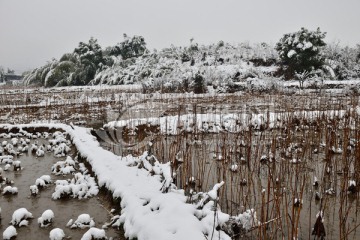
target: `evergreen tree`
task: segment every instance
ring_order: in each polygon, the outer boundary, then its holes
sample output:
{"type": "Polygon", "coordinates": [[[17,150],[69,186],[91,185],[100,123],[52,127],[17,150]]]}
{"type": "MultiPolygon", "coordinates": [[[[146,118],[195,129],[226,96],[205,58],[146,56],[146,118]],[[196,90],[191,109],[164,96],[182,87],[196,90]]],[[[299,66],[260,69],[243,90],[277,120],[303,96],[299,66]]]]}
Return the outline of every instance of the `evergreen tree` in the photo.
{"type": "Polygon", "coordinates": [[[288,79],[294,77],[295,73],[300,74],[304,72],[310,72],[317,69],[321,68],[324,63],[324,58],[320,54],[321,49],[327,44],[322,40],[326,37],[326,33],[321,32],[319,27],[316,31],[310,31],[302,27],[301,30],[297,32],[285,34],[276,45],[276,49],[278,52],[284,68],[285,78],[288,79]]]}
{"type": "Polygon", "coordinates": [[[131,38],[124,34],[124,41],[123,41],[119,43],[115,46],[110,49],[110,55],[118,56],[121,55],[122,59],[125,60],[129,58],[138,57],[142,56],[147,50],[146,45],[146,43],[144,37],[140,36],[134,36],[131,38]]]}
{"type": "Polygon", "coordinates": [[[206,91],[205,80],[203,76],[198,72],[199,73],[196,73],[194,80],[194,93],[198,94],[201,93],[205,93],[206,91]]]}

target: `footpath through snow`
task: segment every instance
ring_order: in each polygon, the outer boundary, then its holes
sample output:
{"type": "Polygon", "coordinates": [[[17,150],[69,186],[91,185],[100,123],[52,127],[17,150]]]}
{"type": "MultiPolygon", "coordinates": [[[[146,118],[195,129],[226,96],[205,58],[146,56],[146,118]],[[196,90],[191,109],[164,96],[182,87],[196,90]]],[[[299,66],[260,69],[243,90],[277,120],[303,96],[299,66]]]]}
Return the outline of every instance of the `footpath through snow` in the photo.
{"type": "MultiPolygon", "coordinates": [[[[24,125],[0,125],[4,129],[19,128],[40,127],[62,129],[68,133],[81,156],[87,159],[97,177],[99,186],[104,186],[113,193],[113,198],[121,198],[121,206],[122,210],[116,224],[124,224],[125,236],[131,239],[136,238],[140,240],[150,240],[217,239],[226,240],[231,238],[225,232],[216,230],[216,226],[223,226],[231,217],[216,208],[217,190],[223,183],[215,185],[213,189],[203,195],[203,201],[197,204],[189,204],[183,190],[176,189],[171,183],[170,164],[161,164],[145,152],[142,156],[136,157],[131,156],[120,157],[102,148],[96,138],[90,134],[90,129],[59,124],[28,124],[24,125]],[[148,172],[152,171],[153,175],[148,172]]],[[[250,210],[234,218],[238,223],[248,229],[257,224],[255,213],[250,210]]]]}

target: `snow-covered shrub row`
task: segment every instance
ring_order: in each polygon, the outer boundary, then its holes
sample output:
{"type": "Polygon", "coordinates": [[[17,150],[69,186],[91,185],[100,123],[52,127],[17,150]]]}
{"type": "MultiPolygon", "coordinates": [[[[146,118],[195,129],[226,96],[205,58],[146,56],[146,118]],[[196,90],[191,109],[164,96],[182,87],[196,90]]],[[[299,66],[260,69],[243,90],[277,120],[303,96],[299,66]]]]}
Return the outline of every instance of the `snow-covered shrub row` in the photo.
{"type": "Polygon", "coordinates": [[[133,119],[110,122],[104,125],[104,128],[118,128],[123,127],[134,128],[142,124],[148,124],[152,126],[159,126],[161,134],[176,135],[185,132],[194,132],[195,128],[200,132],[209,133],[231,132],[236,133],[248,129],[250,126],[257,130],[269,121],[269,127],[273,128],[277,124],[274,113],[270,113],[267,120],[266,114],[258,113],[252,113],[250,119],[248,113],[238,114],[217,114],[210,113],[206,114],[196,114],[196,119],[194,114],[186,114],[178,116],[166,116],[158,118],[137,119],[133,119]],[[194,122],[195,118],[196,122],[194,122]]]}
{"type": "Polygon", "coordinates": [[[67,155],[70,151],[71,150],[70,145],[71,147],[71,141],[67,140],[65,134],[61,132],[57,131],[53,133],[53,139],[50,139],[49,141],[50,147],[49,145],[48,149],[53,151],[55,157],[63,157],[67,155]]]}
{"type": "Polygon", "coordinates": [[[65,197],[71,197],[80,199],[85,198],[91,197],[98,194],[99,190],[97,185],[95,179],[89,175],[80,173],[76,173],[73,178],[69,181],[65,180],[58,180],[54,183],[56,184],[55,191],[52,195],[53,200],[54,199],[59,199],[65,197]]]}
{"type": "Polygon", "coordinates": [[[75,172],[75,161],[69,156],[67,156],[65,161],[59,161],[52,166],[51,169],[52,173],[56,175],[65,175],[70,174],[74,172],[75,172]]]}
{"type": "Polygon", "coordinates": [[[25,130],[20,129],[18,133],[2,133],[0,136],[5,139],[11,139],[2,141],[0,147],[0,164],[13,164],[15,171],[21,170],[20,161],[16,161],[13,163],[13,156],[21,155],[29,151],[38,157],[43,157],[46,151],[53,151],[56,157],[62,157],[66,155],[70,150],[71,141],[66,139],[66,135],[64,133],[57,131],[52,134],[48,132],[39,133],[41,132],[30,133],[25,130]],[[37,139],[40,138],[44,139],[48,139],[50,135],[54,137],[48,141],[50,142],[46,147],[45,144],[40,145],[37,139]],[[35,140],[31,144],[31,139],[35,140]]]}

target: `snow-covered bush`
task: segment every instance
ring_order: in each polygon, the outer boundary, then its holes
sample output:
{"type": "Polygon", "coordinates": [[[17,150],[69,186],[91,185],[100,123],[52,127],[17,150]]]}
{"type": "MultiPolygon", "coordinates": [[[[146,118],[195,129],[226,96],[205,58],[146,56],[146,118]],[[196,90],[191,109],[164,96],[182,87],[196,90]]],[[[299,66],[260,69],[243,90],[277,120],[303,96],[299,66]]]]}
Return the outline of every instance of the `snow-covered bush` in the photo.
{"type": "Polygon", "coordinates": [[[325,63],[329,68],[331,68],[335,76],[333,78],[340,80],[351,79],[356,79],[360,78],[360,67],[359,63],[360,57],[360,46],[358,43],[357,47],[347,47],[349,46],[342,47],[339,42],[332,42],[326,46],[322,52],[326,60],[325,63]]]}
{"type": "Polygon", "coordinates": [[[38,218],[38,223],[40,226],[41,227],[46,227],[50,226],[53,220],[54,216],[54,214],[52,210],[48,209],[49,210],[44,211],[41,217],[38,218]]]}
{"type": "Polygon", "coordinates": [[[14,168],[14,171],[18,171],[22,169],[21,166],[21,161],[17,160],[16,161],[12,161],[14,162],[12,163],[14,168]]]}
{"type": "Polygon", "coordinates": [[[25,208],[21,208],[16,210],[15,210],[12,216],[12,219],[10,223],[15,226],[19,225],[23,220],[26,220],[33,217],[32,213],[30,212],[25,208]]]}
{"type": "Polygon", "coordinates": [[[13,226],[8,226],[3,233],[3,240],[10,240],[15,237],[17,236],[17,231],[15,227],[13,226]]]}
{"type": "Polygon", "coordinates": [[[70,174],[75,171],[75,161],[69,156],[68,155],[65,161],[59,161],[52,166],[51,170],[53,174],[58,175],[63,175],[70,174]]]}
{"type": "Polygon", "coordinates": [[[95,226],[95,222],[94,222],[93,218],[91,218],[89,214],[80,214],[77,219],[71,226],[71,228],[80,228],[82,229],[87,228],[91,228],[95,226]]]}
{"type": "Polygon", "coordinates": [[[82,236],[81,240],[103,240],[107,239],[104,229],[100,229],[92,227],[82,236]]]}
{"type": "Polygon", "coordinates": [[[351,85],[347,85],[344,90],[344,94],[345,93],[348,95],[358,95],[360,92],[360,82],[356,83],[355,83],[351,85]]]}
{"type": "Polygon", "coordinates": [[[306,71],[309,72],[321,68],[324,62],[324,58],[320,54],[321,49],[327,44],[322,40],[326,37],[326,33],[321,32],[319,27],[316,31],[310,31],[302,27],[301,30],[297,32],[285,34],[279,41],[276,46],[276,49],[282,62],[286,67],[284,71],[285,78],[288,79],[293,78],[296,72],[301,73],[306,71]]]}
{"type": "Polygon", "coordinates": [[[57,180],[56,183],[55,191],[52,195],[52,198],[56,200],[61,198],[68,197],[79,198],[79,199],[91,197],[98,194],[99,190],[94,178],[89,175],[84,174],[80,173],[76,173],[71,181],[61,180],[57,180]]]}
{"type": "Polygon", "coordinates": [[[51,230],[49,234],[49,236],[50,240],[63,240],[65,238],[65,234],[63,230],[59,228],[55,228],[51,230]]]}
{"type": "Polygon", "coordinates": [[[39,190],[37,186],[35,185],[31,185],[30,188],[30,192],[32,196],[36,196],[39,192],[39,190]]]}
{"type": "Polygon", "coordinates": [[[281,81],[278,79],[274,79],[268,78],[270,79],[251,79],[247,80],[246,85],[247,91],[251,92],[262,93],[273,93],[282,92],[284,88],[281,81]]]}
{"type": "Polygon", "coordinates": [[[147,48],[146,47],[146,43],[144,37],[140,36],[136,36],[136,35],[131,38],[124,34],[124,40],[113,47],[110,47],[109,50],[110,55],[112,55],[116,56],[121,55],[122,59],[124,59],[124,60],[129,58],[138,57],[142,55],[146,52],[147,48]]]}
{"type": "Polygon", "coordinates": [[[18,194],[18,191],[17,187],[6,186],[6,188],[5,186],[2,192],[3,195],[13,195],[18,194]]]}

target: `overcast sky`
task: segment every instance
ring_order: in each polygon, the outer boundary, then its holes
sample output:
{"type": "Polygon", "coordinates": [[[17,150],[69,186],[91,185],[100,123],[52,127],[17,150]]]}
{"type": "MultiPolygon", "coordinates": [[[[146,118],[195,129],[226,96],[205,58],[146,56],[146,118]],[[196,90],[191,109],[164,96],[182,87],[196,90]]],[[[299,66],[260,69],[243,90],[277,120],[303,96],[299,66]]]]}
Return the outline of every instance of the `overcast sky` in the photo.
{"type": "Polygon", "coordinates": [[[248,1],[234,0],[88,0],[0,0],[0,66],[12,68],[19,72],[43,65],[48,60],[54,58],[59,59],[63,53],[70,52],[77,46],[80,41],[87,41],[91,36],[96,37],[102,47],[113,45],[123,40],[123,34],[144,36],[150,49],[167,47],[171,44],[178,45],[185,45],[189,43],[189,39],[193,38],[200,44],[214,43],[220,40],[233,43],[247,41],[276,43],[284,33],[298,31],[302,26],[314,31],[319,26],[321,30],[328,32],[326,42],[339,41],[344,45],[354,45],[360,42],[360,33],[359,29],[360,17],[360,0],[302,0],[298,1],[286,0],[254,0],[248,1]]]}

